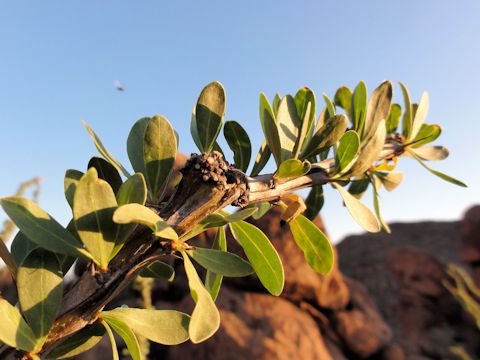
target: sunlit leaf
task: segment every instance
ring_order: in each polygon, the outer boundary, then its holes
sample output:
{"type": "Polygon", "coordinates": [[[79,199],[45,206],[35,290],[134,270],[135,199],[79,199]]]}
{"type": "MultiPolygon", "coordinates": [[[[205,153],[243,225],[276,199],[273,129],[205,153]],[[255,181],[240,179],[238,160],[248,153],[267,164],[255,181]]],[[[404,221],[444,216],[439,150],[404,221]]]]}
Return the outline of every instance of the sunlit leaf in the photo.
{"type": "Polygon", "coordinates": [[[296,94],[294,98],[295,103],[300,122],[299,131],[295,146],[293,153],[293,157],[297,158],[301,151],[304,147],[304,143],[308,141],[312,134],[315,122],[316,104],[316,100],[314,92],[310,89],[306,87],[302,87],[296,94]]]}
{"type": "Polygon", "coordinates": [[[39,347],[43,344],[56,317],[62,301],[63,287],[61,268],[56,256],[52,253],[40,248],[37,248],[28,254],[18,269],[17,278],[17,286],[19,302],[23,313],[33,332],[37,340],[39,347]]]}
{"type": "Polygon", "coordinates": [[[239,123],[235,121],[226,121],[224,127],[224,135],[230,148],[234,153],[234,161],[235,167],[239,169],[245,173],[250,162],[251,154],[251,143],[249,137],[247,133],[239,123]]]}
{"type": "Polygon", "coordinates": [[[410,152],[413,152],[419,157],[423,160],[432,161],[437,161],[446,159],[449,155],[449,150],[446,148],[442,146],[423,146],[418,148],[412,149],[410,149],[410,152]]]}
{"type": "Polygon", "coordinates": [[[346,172],[353,164],[357,156],[359,150],[360,144],[360,140],[358,134],[354,130],[350,130],[345,133],[340,139],[338,147],[335,154],[336,168],[336,172],[339,173],[346,172]]]}
{"type": "Polygon", "coordinates": [[[274,116],[275,117],[277,116],[278,112],[278,111],[280,104],[282,98],[280,94],[277,92],[274,97],[272,104],[272,108],[274,116]]]}
{"type": "Polygon", "coordinates": [[[354,90],[352,97],[352,112],[354,129],[357,133],[362,134],[363,132],[366,114],[367,100],[367,90],[365,82],[360,81],[354,90]]]}
{"type": "Polygon", "coordinates": [[[73,203],[74,195],[76,188],[77,185],[80,179],[84,174],[83,172],[76,170],[70,169],[66,171],[66,172],[64,180],[64,191],[66,199],[71,208],[73,208],[73,203]]]}
{"type": "Polygon", "coordinates": [[[297,113],[295,102],[292,96],[288,95],[281,100],[278,111],[276,116],[276,120],[280,143],[280,158],[281,162],[292,158],[293,151],[297,140],[300,124],[300,120],[297,113]]]}
{"type": "Polygon", "coordinates": [[[304,213],[305,217],[307,217],[310,221],[316,218],[323,206],[324,202],[323,185],[317,185],[312,187],[305,201],[307,208],[304,213]]]}
{"type": "Polygon", "coordinates": [[[402,133],[404,137],[408,139],[409,138],[412,131],[413,115],[413,109],[408,90],[404,84],[400,82],[399,84],[401,88],[404,99],[404,112],[402,122],[402,133]]]}
{"type": "Polygon", "coordinates": [[[118,350],[117,348],[115,339],[112,331],[110,327],[106,321],[101,321],[101,323],[104,327],[108,335],[110,341],[112,353],[112,356],[113,360],[119,360],[118,350]]]}
{"type": "Polygon", "coordinates": [[[268,202],[260,202],[252,205],[257,208],[257,211],[252,215],[253,219],[257,220],[264,216],[271,208],[272,207],[270,203],[268,202]]]}
{"type": "Polygon", "coordinates": [[[140,276],[148,278],[160,278],[165,279],[171,282],[175,276],[175,271],[173,267],[161,261],[155,261],[147,267],[141,271],[140,276]]]}
{"type": "Polygon", "coordinates": [[[121,164],[104,146],[100,139],[96,134],[85,121],[81,122],[86,129],[92,139],[94,143],[94,144],[101,155],[115,167],[115,168],[123,173],[126,178],[130,177],[130,174],[121,164]]]}
{"type": "Polygon", "coordinates": [[[29,253],[34,249],[38,247],[38,245],[29,239],[20,231],[18,231],[14,238],[12,242],[10,251],[13,258],[17,266],[18,267],[29,253]]]}
{"type": "Polygon", "coordinates": [[[145,204],[147,196],[147,192],[145,179],[142,173],[135,173],[122,184],[119,189],[116,195],[117,204],[120,206],[132,203],[136,203],[141,205],[145,204]]]}
{"type": "Polygon", "coordinates": [[[32,201],[21,197],[5,197],[0,200],[1,205],[7,214],[17,226],[27,237],[38,245],[50,251],[72,256],[91,258],[91,255],[84,249],[79,241],[64,228],[53,218],[32,201]]]}
{"type": "Polygon", "coordinates": [[[376,232],[380,231],[380,227],[376,218],[369,208],[362,203],[341,186],[336,183],[331,183],[339,192],[342,197],[345,204],[347,208],[351,215],[354,219],[361,227],[370,232],[376,232]]]}
{"type": "Polygon", "coordinates": [[[402,172],[398,172],[394,173],[390,172],[386,173],[387,172],[377,172],[376,170],[375,174],[387,191],[393,191],[402,181],[404,177],[404,175],[402,172]]]}
{"type": "Polygon", "coordinates": [[[360,200],[363,196],[367,189],[370,184],[370,182],[368,178],[363,178],[363,179],[352,181],[348,189],[348,191],[351,195],[360,200]]]}
{"type": "Polygon", "coordinates": [[[166,345],[175,345],[180,344],[188,340],[188,328],[190,319],[189,315],[173,310],[156,310],[129,308],[118,308],[108,311],[102,311],[99,316],[107,321],[112,319],[122,321],[131,328],[133,332],[154,342],[166,345]]]}
{"type": "Polygon", "coordinates": [[[441,135],[442,129],[439,125],[434,124],[432,125],[427,124],[423,124],[414,140],[411,143],[410,147],[413,148],[419,147],[434,141],[441,135]]]}
{"type": "Polygon", "coordinates": [[[386,232],[390,234],[391,230],[387,223],[384,220],[382,215],[381,214],[379,201],[378,188],[375,183],[375,180],[372,181],[373,191],[373,195],[374,209],[378,220],[381,226],[386,232]]]}
{"type": "Polygon", "coordinates": [[[328,113],[328,117],[330,118],[336,115],[336,111],[335,106],[331,99],[324,93],[323,96],[323,98],[326,104],[326,108],[328,113]]]}
{"type": "Polygon", "coordinates": [[[355,163],[350,170],[351,176],[359,177],[363,175],[367,170],[371,168],[374,163],[378,158],[383,148],[385,141],[386,134],[385,121],[381,120],[379,124],[373,137],[372,137],[365,143],[361,149],[357,159],[355,163]]]}
{"type": "Polygon", "coordinates": [[[119,191],[118,190],[122,184],[122,180],[116,168],[110,163],[106,160],[102,158],[96,157],[90,159],[87,167],[88,169],[92,167],[96,169],[98,174],[98,178],[106,181],[111,187],[115,194],[119,191]]]}
{"type": "Polygon", "coordinates": [[[348,121],[345,115],[337,115],[327,120],[323,126],[313,135],[308,144],[301,154],[301,158],[305,159],[315,155],[319,154],[335,144],[343,135],[348,125],[348,121]]]}
{"type": "Polygon", "coordinates": [[[182,252],[186,274],[188,279],[190,291],[196,305],[191,316],[188,332],[191,340],[194,344],[199,343],[211,337],[218,329],[220,325],[220,314],[210,294],[204,286],[188,256],[185,252],[182,252]]]}
{"type": "Polygon", "coordinates": [[[352,92],[351,91],[348,87],[344,86],[341,86],[336,92],[334,98],[334,104],[344,109],[348,116],[351,117],[352,92]]]}
{"type": "Polygon", "coordinates": [[[12,347],[26,351],[33,351],[37,346],[37,342],[34,333],[23,319],[19,311],[7,301],[4,299],[0,298],[0,314],[2,314],[2,321],[0,321],[0,341],[12,347]]]}
{"type": "Polygon", "coordinates": [[[424,92],[422,95],[413,119],[411,132],[406,140],[408,141],[416,138],[417,135],[425,121],[428,112],[429,102],[429,96],[427,92],[424,92]]]}
{"type": "Polygon", "coordinates": [[[259,100],[259,104],[260,120],[261,124],[265,137],[268,147],[273,155],[277,164],[280,164],[281,147],[279,135],[279,131],[276,124],[274,114],[269,102],[264,93],[260,93],[259,100]]]}
{"type": "Polygon", "coordinates": [[[260,148],[256,157],[254,165],[250,176],[254,177],[258,175],[263,169],[267,163],[270,158],[271,154],[271,152],[267,144],[267,140],[264,140],[260,148]]]}
{"type": "MultiPolygon", "coordinates": [[[[255,213],[257,212],[257,208],[253,207],[249,207],[235,212],[235,213],[224,216],[225,221],[228,222],[234,222],[243,220],[251,216],[255,213]]],[[[219,223],[223,225],[225,224],[221,223],[219,223]]]]}
{"type": "Polygon", "coordinates": [[[310,171],[311,167],[311,163],[307,160],[303,161],[295,159],[290,159],[282,162],[274,175],[274,179],[278,180],[298,177],[302,176],[306,174],[310,171]]]}
{"type": "MultiPolygon", "coordinates": [[[[219,274],[214,273],[207,269],[205,280],[205,287],[209,292],[213,300],[215,301],[219,293],[222,282],[223,276],[219,274]]],[[[214,241],[212,245],[212,249],[223,251],[227,251],[227,246],[225,230],[223,226],[218,228],[214,241]]]]}
{"type": "Polygon", "coordinates": [[[139,344],[136,336],[128,325],[124,322],[118,319],[110,317],[106,317],[104,320],[124,341],[131,356],[133,360],[141,360],[142,356],[139,344]]]}
{"type": "Polygon", "coordinates": [[[391,102],[393,94],[393,89],[391,81],[383,81],[373,92],[368,103],[366,113],[364,129],[362,139],[368,139],[375,134],[375,133],[381,120],[387,121],[391,106],[391,102]]]}
{"type": "Polygon", "coordinates": [[[112,216],[117,206],[115,195],[111,187],[106,181],[99,179],[95,168],[90,168],[78,183],[74,199],[73,213],[76,227],[78,234],[95,261],[102,269],[107,269],[110,256],[115,244],[115,225],[112,220],[112,216]]]}
{"type": "Polygon", "coordinates": [[[334,255],[332,246],[324,233],[313,223],[303,215],[299,215],[289,222],[290,229],[297,244],[301,248],[304,253],[305,258],[310,267],[319,273],[324,275],[328,273],[332,270],[334,263],[334,255]]]}
{"type": "Polygon", "coordinates": [[[266,236],[260,229],[243,221],[231,223],[229,225],[233,235],[242,247],[247,257],[264,287],[273,295],[279,296],[283,290],[284,282],[284,273],[282,264],[279,255],[266,236]]]}
{"type": "Polygon", "coordinates": [[[186,252],[199,264],[203,267],[217,274],[229,277],[243,277],[252,274],[254,271],[250,264],[237,255],[225,251],[196,247],[186,252]]]}
{"type": "Polygon", "coordinates": [[[402,110],[399,104],[392,104],[391,106],[389,115],[386,122],[387,134],[391,134],[396,132],[398,128],[398,124],[399,124],[402,113],[402,110]]]}

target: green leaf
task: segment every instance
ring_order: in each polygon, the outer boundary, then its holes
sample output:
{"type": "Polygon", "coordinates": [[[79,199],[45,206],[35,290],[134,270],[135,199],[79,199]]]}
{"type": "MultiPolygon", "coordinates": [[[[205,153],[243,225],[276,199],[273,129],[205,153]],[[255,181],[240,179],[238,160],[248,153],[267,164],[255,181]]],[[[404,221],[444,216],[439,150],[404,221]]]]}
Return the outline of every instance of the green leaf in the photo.
{"type": "Polygon", "coordinates": [[[326,108],[328,113],[328,117],[330,118],[336,115],[336,111],[335,106],[331,100],[328,96],[328,95],[324,93],[323,96],[323,98],[326,104],[326,108]]]}
{"type": "Polygon", "coordinates": [[[0,314],[2,314],[2,321],[0,321],[0,341],[14,348],[15,348],[30,352],[36,349],[37,345],[35,335],[31,329],[23,319],[19,311],[6,300],[0,298],[0,314]]]}
{"type": "Polygon", "coordinates": [[[297,244],[304,253],[305,259],[312,269],[323,275],[327,274],[332,270],[334,263],[334,255],[332,246],[325,234],[313,223],[303,215],[297,215],[294,219],[289,222],[290,229],[297,244]]]}
{"type": "Polygon", "coordinates": [[[280,94],[277,92],[275,95],[272,103],[273,115],[274,119],[277,116],[280,103],[282,98],[280,94]]]}
{"type": "Polygon", "coordinates": [[[345,115],[336,115],[333,117],[328,119],[325,123],[313,136],[303,151],[300,158],[305,159],[315,155],[319,154],[335,144],[344,134],[348,124],[348,120],[345,115]]]}
{"type": "Polygon", "coordinates": [[[386,121],[391,107],[391,103],[393,94],[393,89],[391,81],[385,81],[377,87],[372,94],[370,99],[368,105],[366,112],[365,123],[362,139],[368,139],[375,134],[379,124],[382,120],[386,121]]]}
{"type": "Polygon", "coordinates": [[[172,172],[177,150],[177,140],[172,126],[167,119],[162,116],[155,116],[149,121],[145,132],[143,149],[145,168],[145,178],[154,201],[159,202],[162,200],[166,182],[172,172]]]}
{"type": "Polygon", "coordinates": [[[203,146],[200,141],[198,133],[197,122],[195,112],[195,107],[192,111],[191,121],[190,126],[190,132],[195,144],[199,150],[200,152],[204,152],[203,150],[203,146]]]}
{"type": "Polygon", "coordinates": [[[334,104],[344,109],[346,113],[350,118],[351,116],[352,97],[352,93],[349,88],[345,86],[341,86],[336,92],[334,98],[334,104]]]}
{"type": "Polygon", "coordinates": [[[196,344],[201,342],[211,337],[218,329],[220,325],[220,314],[210,294],[205,288],[188,256],[185,252],[181,252],[184,260],[185,271],[188,279],[191,294],[196,304],[191,317],[188,331],[191,341],[196,344]]]}
{"type": "Polygon", "coordinates": [[[379,201],[379,197],[377,187],[375,183],[375,179],[372,179],[371,184],[372,182],[373,189],[373,193],[374,209],[378,220],[382,228],[389,234],[391,233],[391,230],[387,223],[384,220],[381,214],[379,201]]]}
{"type": "Polygon", "coordinates": [[[419,157],[423,160],[432,161],[437,161],[446,159],[449,155],[449,150],[446,148],[442,146],[423,146],[423,147],[412,149],[409,150],[413,152],[419,157]]]}
{"type": "Polygon", "coordinates": [[[132,203],[136,203],[141,205],[145,204],[147,196],[147,192],[145,179],[142,173],[135,173],[122,184],[119,189],[116,196],[117,203],[119,206],[128,204],[132,203]]]}
{"type": "Polygon", "coordinates": [[[33,332],[37,340],[37,344],[40,348],[45,341],[51,327],[59,309],[61,304],[63,292],[62,272],[56,255],[40,248],[37,248],[30,252],[20,265],[17,275],[17,286],[19,302],[23,313],[33,332]]]}
{"type": "Polygon", "coordinates": [[[133,203],[120,206],[115,211],[113,215],[113,221],[118,224],[128,224],[135,223],[144,225],[148,227],[154,232],[156,236],[173,240],[178,240],[178,236],[174,230],[163,219],[150,209],[140,204],[133,203]]]}
{"type": "Polygon", "coordinates": [[[141,360],[142,356],[139,344],[136,336],[130,328],[126,323],[118,319],[107,317],[105,321],[124,341],[133,360],[141,360]]]}
{"type": "Polygon", "coordinates": [[[116,168],[107,161],[105,159],[97,157],[93,157],[89,162],[87,167],[89,170],[92,166],[97,170],[98,178],[106,181],[111,187],[115,194],[117,193],[119,189],[122,184],[122,180],[116,168]]]}
{"type": "Polygon", "coordinates": [[[92,256],[94,261],[103,269],[107,269],[110,256],[115,244],[116,227],[112,220],[112,217],[117,205],[116,199],[112,189],[106,181],[99,179],[95,168],[90,168],[77,185],[77,189],[75,193],[73,212],[76,228],[80,238],[92,256]]]}
{"type": "Polygon", "coordinates": [[[396,132],[399,124],[402,113],[402,110],[399,104],[392,104],[391,106],[389,115],[386,122],[387,134],[391,134],[396,132]]]}
{"type": "Polygon", "coordinates": [[[377,161],[385,143],[386,134],[385,121],[381,120],[379,124],[373,137],[372,137],[365,143],[361,149],[357,159],[355,163],[350,170],[351,175],[357,178],[363,176],[364,173],[371,168],[376,161],[377,161]]]}
{"type": "Polygon", "coordinates": [[[339,144],[335,154],[336,168],[336,173],[342,173],[348,171],[351,166],[353,165],[359,151],[360,144],[360,140],[358,134],[354,130],[350,130],[345,133],[341,138],[339,144]]]}
{"type": "Polygon", "coordinates": [[[229,222],[234,222],[243,220],[251,216],[257,212],[257,208],[253,207],[249,207],[244,209],[234,212],[236,213],[226,215],[223,219],[227,222],[224,224],[220,225],[224,225],[229,222]]]}
{"type": "Polygon", "coordinates": [[[74,195],[76,188],[80,179],[84,174],[81,171],[70,169],[66,171],[66,172],[64,180],[64,191],[66,199],[71,208],[73,208],[73,203],[74,195]]]}
{"type": "Polygon", "coordinates": [[[375,172],[375,174],[387,191],[393,191],[402,181],[405,175],[401,172],[392,173],[382,172],[375,172]]]}
{"type": "Polygon", "coordinates": [[[293,153],[293,157],[297,158],[303,148],[305,143],[309,140],[312,134],[315,122],[316,104],[316,100],[314,92],[310,89],[306,87],[304,87],[298,91],[294,98],[295,103],[297,111],[300,121],[299,131],[297,139],[293,153]]]}
{"type": "Polygon", "coordinates": [[[268,202],[259,202],[261,203],[256,203],[252,205],[257,208],[257,210],[252,216],[253,219],[257,220],[264,216],[271,208],[272,207],[270,203],[268,202]]]}
{"type": "Polygon", "coordinates": [[[435,124],[431,125],[427,124],[423,124],[414,140],[411,143],[410,148],[416,148],[424,145],[434,141],[441,135],[442,129],[440,126],[435,124]]]}
{"type": "Polygon", "coordinates": [[[27,237],[38,245],[50,251],[62,254],[78,257],[80,256],[91,259],[92,257],[81,245],[76,238],[72,235],[47,213],[31,200],[19,197],[5,197],[0,200],[3,209],[16,225],[27,237]]]}
{"type": "Polygon", "coordinates": [[[262,127],[268,147],[273,155],[276,162],[278,165],[281,161],[281,146],[279,134],[279,131],[276,124],[274,115],[267,98],[263,93],[260,93],[260,104],[259,108],[260,114],[260,119],[262,127]]]}
{"type": "Polygon", "coordinates": [[[429,97],[427,92],[424,92],[421,97],[420,101],[416,109],[412,124],[412,128],[407,141],[409,141],[416,138],[417,135],[425,121],[428,112],[429,102],[429,97]]]}
{"type": "MultiPolygon", "coordinates": [[[[223,276],[219,274],[216,274],[207,269],[205,280],[205,287],[210,294],[213,300],[215,301],[219,293],[223,278],[223,276]]],[[[226,251],[227,249],[227,245],[226,238],[225,229],[223,226],[218,228],[212,248],[217,250],[226,251]]]]}
{"type": "Polygon", "coordinates": [[[262,143],[257,155],[255,161],[251,174],[252,177],[257,176],[263,169],[268,162],[269,158],[270,160],[271,152],[265,139],[262,143]]]}
{"type": "Polygon", "coordinates": [[[404,84],[400,82],[400,85],[404,99],[404,106],[405,108],[403,117],[402,122],[402,133],[406,139],[410,138],[410,135],[412,131],[413,114],[413,110],[408,90],[404,84]]]}
{"type": "Polygon", "coordinates": [[[276,118],[276,120],[280,143],[280,158],[281,162],[292,158],[293,152],[298,135],[301,122],[298,116],[295,102],[292,96],[288,95],[281,100],[276,118]]]}
{"type": "Polygon", "coordinates": [[[127,151],[130,162],[135,172],[146,174],[145,160],[144,155],[144,150],[145,134],[149,123],[151,119],[150,117],[143,117],[136,122],[131,129],[127,141],[127,151]]]}
{"type": "Polygon", "coordinates": [[[216,81],[207,85],[202,91],[198,99],[195,110],[196,121],[198,136],[203,152],[210,152],[213,148],[214,143],[221,129],[223,118],[225,113],[226,99],[225,91],[223,85],[216,81]]]}
{"type": "Polygon", "coordinates": [[[274,179],[276,180],[293,178],[302,176],[306,174],[310,171],[311,167],[311,163],[307,160],[303,161],[295,159],[290,159],[282,162],[274,175],[274,179]]]}
{"type": "Polygon", "coordinates": [[[432,169],[425,164],[420,157],[418,157],[415,153],[408,149],[406,150],[426,169],[433,174],[437,176],[446,181],[461,187],[466,187],[468,186],[464,183],[452,177],[438,171],[432,169]]]}
{"type": "Polygon", "coordinates": [[[255,272],[250,264],[237,255],[224,251],[213,249],[195,247],[193,250],[187,250],[187,253],[199,264],[206,269],[218,274],[228,277],[240,277],[247,276],[255,272]]]}
{"type": "Polygon", "coordinates": [[[235,121],[226,121],[224,127],[224,135],[227,142],[230,148],[234,153],[234,161],[235,167],[239,169],[245,173],[250,162],[251,154],[251,143],[249,137],[247,133],[239,123],[235,121]]]}
{"type": "Polygon", "coordinates": [[[73,357],[91,349],[101,340],[104,333],[105,333],[105,329],[100,323],[95,323],[86,327],[73,335],[66,340],[62,342],[57,346],[47,355],[47,359],[63,359],[73,357]]]}
{"type": "Polygon", "coordinates": [[[348,191],[351,195],[360,200],[363,196],[367,189],[370,184],[370,180],[366,177],[360,180],[352,181],[350,184],[348,191]]]}
{"type": "Polygon", "coordinates": [[[82,121],[83,126],[84,126],[92,139],[94,143],[94,144],[101,155],[108,161],[119,171],[123,173],[126,178],[130,177],[130,174],[121,164],[104,146],[100,139],[96,134],[85,121],[82,121]]]}
{"type": "Polygon", "coordinates": [[[346,190],[337,183],[331,183],[339,192],[342,197],[345,204],[347,208],[351,215],[354,219],[361,227],[370,232],[379,232],[380,228],[377,220],[374,214],[362,203],[358,199],[353,196],[346,190]]]}
{"type": "Polygon", "coordinates": [[[112,356],[113,360],[119,360],[118,351],[116,344],[116,342],[114,336],[110,327],[106,321],[101,321],[101,323],[104,327],[108,335],[110,341],[112,353],[112,356]]]}
{"type": "Polygon", "coordinates": [[[284,284],[284,270],[279,255],[265,234],[255,226],[243,221],[231,223],[229,225],[233,235],[238,242],[242,247],[247,257],[264,287],[273,295],[277,296],[281,294],[284,284]]]}
{"type": "Polygon", "coordinates": [[[175,271],[173,267],[161,261],[156,261],[147,267],[141,271],[140,276],[147,278],[160,278],[165,279],[171,282],[175,276],[175,271]]]}
{"type": "Polygon", "coordinates": [[[367,90],[365,82],[360,81],[354,91],[352,95],[352,110],[354,130],[355,130],[360,134],[364,133],[363,132],[366,114],[367,100],[367,90]]]}
{"type": "Polygon", "coordinates": [[[307,208],[304,213],[306,217],[310,220],[312,220],[316,218],[323,206],[324,202],[323,185],[317,185],[312,187],[305,201],[307,208]]]}
{"type": "Polygon", "coordinates": [[[29,239],[20,231],[18,231],[14,238],[12,242],[10,251],[13,258],[18,268],[28,254],[34,249],[38,247],[38,245],[29,239]]]}
{"type": "Polygon", "coordinates": [[[173,310],[153,310],[130,308],[118,308],[108,311],[102,311],[99,316],[109,322],[112,319],[121,321],[128,325],[133,332],[154,342],[166,345],[175,345],[180,344],[188,340],[188,328],[190,319],[189,315],[173,310]]]}

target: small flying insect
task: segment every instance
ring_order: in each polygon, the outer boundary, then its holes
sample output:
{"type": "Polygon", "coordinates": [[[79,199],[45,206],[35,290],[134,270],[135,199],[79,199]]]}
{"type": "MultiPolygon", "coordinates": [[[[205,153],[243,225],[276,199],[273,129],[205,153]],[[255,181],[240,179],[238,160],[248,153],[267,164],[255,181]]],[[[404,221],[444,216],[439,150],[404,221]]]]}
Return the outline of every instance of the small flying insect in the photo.
{"type": "Polygon", "coordinates": [[[123,84],[118,80],[114,80],[113,83],[113,84],[116,89],[117,90],[122,92],[125,91],[125,88],[123,84]]]}

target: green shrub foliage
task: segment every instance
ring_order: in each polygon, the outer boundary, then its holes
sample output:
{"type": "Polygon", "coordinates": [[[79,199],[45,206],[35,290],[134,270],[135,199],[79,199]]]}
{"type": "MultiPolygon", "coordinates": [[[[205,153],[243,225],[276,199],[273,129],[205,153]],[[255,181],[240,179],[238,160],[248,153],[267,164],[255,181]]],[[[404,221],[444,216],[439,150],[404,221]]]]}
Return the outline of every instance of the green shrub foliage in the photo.
{"type": "MultiPolygon", "coordinates": [[[[332,186],[356,222],[369,232],[390,231],[380,213],[378,193],[384,188],[391,192],[402,182],[403,174],[395,170],[399,157],[409,157],[436,176],[459,186],[466,186],[462,182],[431,168],[427,162],[445,159],[449,153],[445,146],[429,145],[441,135],[440,125],[425,123],[430,99],[425,92],[416,104],[410,98],[407,88],[400,83],[403,105],[394,102],[392,82],[386,80],[369,95],[363,80],[352,90],[344,86],[340,87],[331,98],[324,94],[318,103],[314,92],[305,86],[292,95],[281,96],[277,93],[271,101],[261,92],[259,102],[259,119],[264,138],[252,163],[252,143],[246,130],[236,120],[225,121],[226,99],[224,87],[218,82],[211,83],[203,89],[193,110],[190,127],[193,140],[203,155],[189,165],[197,172],[197,182],[210,183],[213,189],[223,176],[231,188],[243,182],[241,199],[233,192],[221,197],[210,191],[212,206],[186,211],[180,202],[167,215],[163,210],[179,199],[175,197],[191,178],[183,170],[183,179],[173,171],[178,149],[178,136],[170,122],[161,115],[141,118],[133,126],[127,138],[127,149],[132,171],[125,167],[110,153],[92,129],[84,124],[101,157],[93,157],[83,171],[68,169],[65,176],[65,197],[72,210],[72,221],[65,228],[34,202],[18,196],[5,197],[0,200],[3,209],[20,230],[12,243],[12,254],[2,250],[2,256],[16,280],[20,304],[16,308],[2,298],[0,304],[7,319],[0,322],[0,340],[8,347],[21,351],[31,358],[66,358],[90,349],[106,332],[112,341],[113,357],[118,358],[113,332],[123,338],[133,359],[143,358],[137,337],[172,346],[189,340],[196,343],[206,340],[216,332],[220,324],[220,315],[215,303],[223,277],[240,277],[255,273],[267,291],[276,296],[281,294],[284,284],[284,271],[279,255],[266,235],[246,220],[260,218],[273,206],[280,206],[296,243],[303,252],[309,265],[320,274],[330,273],[334,263],[334,253],[327,237],[312,221],[323,206],[323,186],[332,186]],[[126,308],[103,311],[103,306],[69,334],[62,335],[63,311],[68,293],[63,292],[63,278],[75,259],[81,258],[89,262],[90,276],[113,276],[121,267],[115,260],[130,243],[141,233],[145,242],[158,243],[162,254],[182,259],[195,306],[192,315],[173,310],[126,308]],[[216,236],[210,247],[201,248],[190,245],[189,240],[208,229],[215,230],[216,236]],[[226,227],[244,251],[245,259],[227,251],[226,227]],[[224,153],[235,162],[231,165],[225,163],[217,139],[222,133],[231,152],[224,153]],[[370,186],[374,196],[374,212],[360,200],[370,186]],[[272,157],[277,170],[272,174],[259,175],[272,157]],[[303,188],[311,188],[305,201],[293,192],[303,188]],[[243,206],[240,211],[230,214],[224,208],[230,204],[243,206]],[[193,214],[187,226],[177,218],[193,214]],[[214,173],[209,166],[218,162],[221,169],[214,173]],[[198,266],[206,270],[204,278],[197,271],[198,266]]],[[[158,281],[174,281],[175,269],[151,255],[127,276],[154,278],[158,281]]]]}

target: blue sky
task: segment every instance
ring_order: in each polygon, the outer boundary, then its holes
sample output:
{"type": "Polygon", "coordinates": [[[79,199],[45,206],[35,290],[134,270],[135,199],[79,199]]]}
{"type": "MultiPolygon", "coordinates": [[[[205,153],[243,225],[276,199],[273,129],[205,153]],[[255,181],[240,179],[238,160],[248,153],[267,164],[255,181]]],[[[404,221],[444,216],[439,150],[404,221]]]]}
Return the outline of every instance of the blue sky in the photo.
{"type": "MultiPolygon", "coordinates": [[[[62,223],[68,222],[70,215],[63,193],[63,174],[68,167],[84,170],[88,161],[96,152],[80,122],[83,118],[95,129],[111,152],[127,165],[126,138],[133,123],[144,115],[163,114],[169,119],[180,134],[180,150],[189,153],[196,150],[189,134],[190,112],[202,87],[213,80],[221,80],[227,91],[227,118],[241,122],[250,134],[256,151],[262,139],[258,119],[258,93],[264,90],[271,98],[276,91],[284,94],[294,92],[305,84],[315,90],[318,98],[324,92],[332,96],[336,88],[344,84],[353,88],[363,78],[371,91],[384,79],[405,82],[416,101],[424,89],[430,93],[430,110],[427,122],[442,124],[444,132],[438,143],[450,147],[451,157],[445,161],[431,165],[437,169],[458,177],[469,184],[469,189],[461,189],[440,180],[427,173],[410,159],[403,159],[399,168],[407,173],[404,183],[394,193],[382,193],[382,208],[386,221],[397,221],[459,219],[467,207],[480,201],[479,172],[475,151],[480,131],[480,109],[478,87],[480,76],[480,2],[474,0],[444,1],[300,1],[209,1],[106,1],[83,1],[1,2],[0,11],[0,116],[2,167],[0,179],[0,196],[13,193],[18,183],[34,176],[43,176],[41,205],[62,223]],[[127,89],[123,93],[115,90],[111,82],[119,79],[127,89]]],[[[349,216],[336,192],[328,191],[323,216],[332,239],[336,241],[346,234],[362,231],[349,216]]],[[[395,94],[400,102],[398,85],[395,94]]]]}

